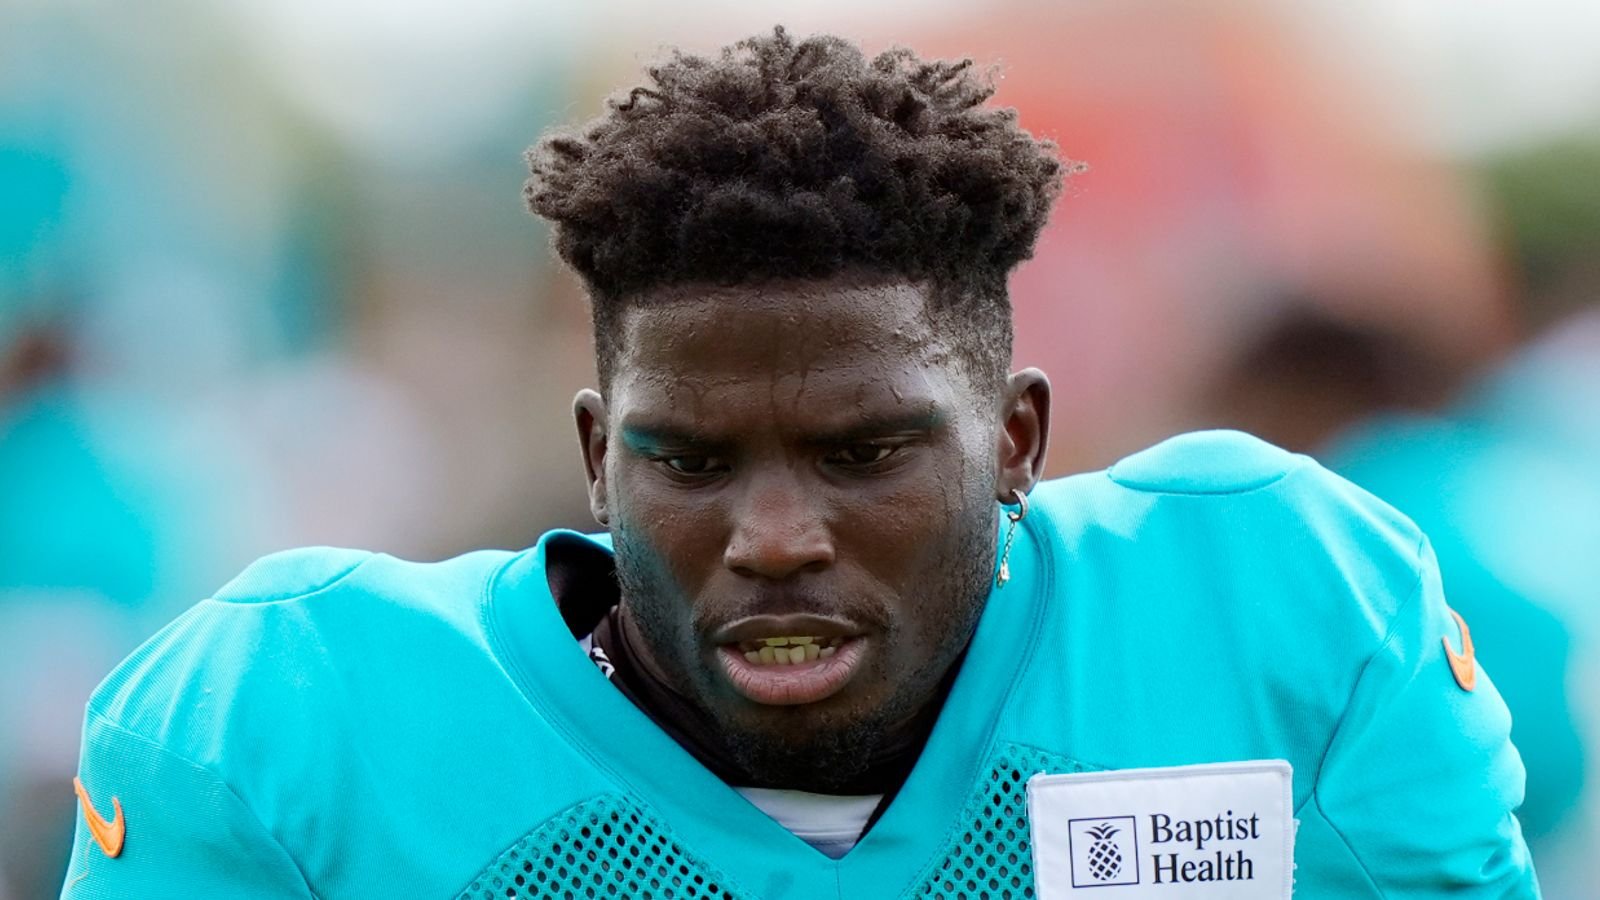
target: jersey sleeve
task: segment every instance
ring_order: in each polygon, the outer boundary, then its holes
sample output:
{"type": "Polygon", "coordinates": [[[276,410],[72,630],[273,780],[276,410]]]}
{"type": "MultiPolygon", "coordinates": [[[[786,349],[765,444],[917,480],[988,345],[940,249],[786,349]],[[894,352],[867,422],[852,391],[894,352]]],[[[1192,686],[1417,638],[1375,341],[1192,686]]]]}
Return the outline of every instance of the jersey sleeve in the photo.
{"type": "Polygon", "coordinates": [[[1514,810],[1522,802],[1525,771],[1509,737],[1510,715],[1490,679],[1480,670],[1469,691],[1456,681],[1447,652],[1468,656],[1462,632],[1446,605],[1432,551],[1424,541],[1416,594],[1399,608],[1384,640],[1361,674],[1350,703],[1334,733],[1311,797],[1299,812],[1301,841],[1325,844],[1329,853],[1305,854],[1295,880],[1302,884],[1345,884],[1354,896],[1409,900],[1416,898],[1537,898],[1540,892],[1514,810]],[[1336,860],[1348,868],[1342,873],[1307,870],[1336,860]],[[1366,882],[1358,888],[1349,882],[1351,875],[1366,882]]]}
{"type": "Polygon", "coordinates": [[[90,900],[94,898],[179,898],[189,900],[199,897],[260,898],[307,898],[314,897],[293,860],[229,786],[212,772],[90,710],[86,721],[79,779],[90,805],[80,801],[73,851],[61,894],[63,900],[90,900]],[[91,815],[120,830],[120,847],[114,830],[104,843],[118,852],[112,857],[88,825],[91,815]]]}
{"type": "Polygon", "coordinates": [[[111,672],[88,700],[79,769],[80,794],[77,832],[63,898],[304,898],[314,896],[298,855],[309,851],[307,824],[319,822],[321,809],[307,808],[306,799],[327,795],[308,773],[322,712],[307,672],[323,651],[302,601],[337,584],[370,556],[352,551],[310,548],[266,556],[156,633],[111,672]],[[122,817],[120,853],[114,840],[118,808],[122,817]]]}

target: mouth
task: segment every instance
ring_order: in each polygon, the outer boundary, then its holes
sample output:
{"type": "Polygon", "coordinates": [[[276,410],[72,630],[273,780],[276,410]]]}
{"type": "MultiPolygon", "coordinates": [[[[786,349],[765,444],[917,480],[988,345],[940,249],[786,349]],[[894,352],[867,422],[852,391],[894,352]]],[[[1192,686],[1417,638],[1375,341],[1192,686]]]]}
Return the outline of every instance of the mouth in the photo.
{"type": "Polygon", "coordinates": [[[719,634],[718,657],[733,689],[750,701],[765,705],[790,706],[819,702],[841,691],[860,666],[868,640],[846,624],[829,620],[762,617],[737,624],[719,634]]]}

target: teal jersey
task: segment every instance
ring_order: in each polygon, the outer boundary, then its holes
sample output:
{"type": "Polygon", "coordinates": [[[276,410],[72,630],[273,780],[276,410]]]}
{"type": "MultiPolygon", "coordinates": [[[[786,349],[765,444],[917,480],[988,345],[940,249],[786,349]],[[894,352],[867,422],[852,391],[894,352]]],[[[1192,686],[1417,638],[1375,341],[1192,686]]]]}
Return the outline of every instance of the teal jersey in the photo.
{"type": "Polygon", "coordinates": [[[1428,531],[1451,605],[1475,627],[1478,656],[1499,675],[1498,687],[1513,714],[1513,738],[1528,767],[1526,800],[1518,815],[1534,851],[1559,844],[1581,808],[1587,764],[1579,702],[1571,689],[1583,678],[1582,606],[1593,605],[1599,571],[1591,549],[1600,545],[1600,483],[1567,465],[1541,436],[1518,434],[1480,422],[1395,417],[1368,422],[1321,456],[1331,468],[1394,505],[1428,531]]]}
{"type": "Polygon", "coordinates": [[[1481,671],[1471,692],[1457,684],[1447,653],[1465,654],[1461,630],[1446,607],[1428,543],[1403,516],[1312,462],[1232,432],[1181,436],[1101,471],[1039,485],[1014,539],[1008,584],[994,590],[936,725],[909,779],[862,841],[838,860],[812,849],[720,782],[610,685],[580,649],[552,599],[543,563],[582,535],[556,531],[524,553],[482,552],[431,565],[345,550],[300,550],[265,558],[154,637],[108,678],[89,702],[80,774],[85,800],[64,897],[864,898],[1032,897],[1034,874],[1024,786],[1031,775],[1267,759],[1291,764],[1297,894],[1313,898],[1538,897],[1516,816],[1524,776],[1499,694],[1481,671]]]}

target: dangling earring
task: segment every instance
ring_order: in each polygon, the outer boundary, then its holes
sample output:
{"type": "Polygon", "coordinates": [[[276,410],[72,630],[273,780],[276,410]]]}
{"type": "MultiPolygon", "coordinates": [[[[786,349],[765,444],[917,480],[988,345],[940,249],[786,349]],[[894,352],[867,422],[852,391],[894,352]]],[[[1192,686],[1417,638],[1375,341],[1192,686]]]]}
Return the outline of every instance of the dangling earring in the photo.
{"type": "Polygon", "coordinates": [[[1028,503],[1026,494],[1014,488],[1011,492],[1018,510],[1006,512],[1010,523],[1006,534],[995,583],[997,588],[1003,588],[1010,579],[1009,564],[1009,555],[1011,551],[1018,523],[1024,519],[1028,513],[1028,503]]]}

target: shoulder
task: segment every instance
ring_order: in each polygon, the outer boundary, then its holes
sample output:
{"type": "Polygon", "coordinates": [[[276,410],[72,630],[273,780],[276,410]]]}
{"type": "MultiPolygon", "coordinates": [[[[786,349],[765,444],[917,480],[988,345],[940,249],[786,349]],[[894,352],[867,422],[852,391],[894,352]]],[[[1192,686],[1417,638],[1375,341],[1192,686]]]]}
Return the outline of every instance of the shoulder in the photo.
{"type": "Polygon", "coordinates": [[[1306,457],[1291,453],[1250,435],[1237,431],[1214,430],[1180,434],[1119,461],[1104,472],[1108,480],[1124,488],[1147,493],[1186,495],[1224,495],[1244,493],[1268,487],[1301,467],[1314,464],[1306,457]]]}
{"type": "Polygon", "coordinates": [[[219,757],[228,732],[257,728],[268,734],[287,720],[307,721],[338,710],[323,709],[336,701],[327,688],[347,675],[354,664],[376,670],[452,644],[481,645],[481,596],[491,577],[514,555],[499,551],[478,552],[436,563],[411,562],[364,551],[319,547],[284,551],[263,557],[156,633],[111,672],[89,699],[89,714],[206,765],[219,757]]]}
{"type": "Polygon", "coordinates": [[[1400,608],[1417,594],[1422,575],[1433,565],[1422,534],[1408,518],[1380,499],[1322,467],[1314,460],[1236,431],[1209,431],[1180,435],[1132,455],[1103,470],[1043,484],[1034,492],[1057,552],[1107,571],[1106,576],[1171,586],[1149,594],[1148,604],[1198,602],[1216,622],[1230,620],[1229,608],[1248,611],[1252,627],[1327,628],[1344,633],[1371,652],[1400,608]]]}
{"type": "MultiPolygon", "coordinates": [[[[1048,659],[1074,658],[1074,670],[1103,673],[1094,692],[1077,691],[1059,664],[1040,663],[1040,680],[1070,694],[1068,706],[1087,721],[1113,720],[1138,707],[1160,733],[1129,729],[1094,732],[1083,745],[1117,766],[1168,765],[1200,759],[1285,758],[1295,765],[1301,801],[1366,669],[1384,652],[1414,660],[1438,643],[1448,616],[1436,591],[1436,568],[1423,535],[1402,514],[1314,462],[1240,433],[1211,432],[1177,437],[1103,469],[1039,486],[1029,518],[1048,576],[1040,628],[1056,651],[1048,659]]],[[[1440,690],[1455,689],[1442,663],[1440,690]]]]}
{"type": "Polygon", "coordinates": [[[1218,430],[1181,434],[1126,457],[1106,469],[1040,483],[1032,498],[1056,528],[1069,531],[1117,526],[1132,518],[1152,527],[1169,518],[1227,521],[1242,532],[1271,527],[1284,528],[1284,539],[1306,533],[1331,542],[1323,549],[1337,549],[1345,539],[1367,546],[1387,545],[1416,562],[1422,535],[1413,522],[1389,504],[1329,470],[1310,457],[1289,452],[1243,432],[1218,430]]]}
{"type": "Polygon", "coordinates": [[[1298,519],[1302,527],[1331,538],[1342,533],[1356,539],[1394,544],[1413,556],[1421,535],[1411,520],[1380,499],[1320,465],[1308,455],[1292,453],[1243,432],[1218,430],[1181,434],[1126,457],[1104,470],[1046,482],[1038,486],[1035,498],[1058,524],[1068,527],[1106,524],[1072,514],[1072,508],[1084,506],[1103,516],[1121,508],[1137,514],[1183,515],[1201,518],[1224,517],[1243,525],[1258,518],[1279,526],[1298,519]]]}
{"type": "Polygon", "coordinates": [[[251,604],[298,600],[325,590],[349,576],[364,564],[374,559],[377,555],[368,551],[327,547],[306,547],[277,552],[257,559],[215,592],[211,599],[224,603],[251,604]]]}

